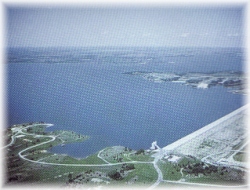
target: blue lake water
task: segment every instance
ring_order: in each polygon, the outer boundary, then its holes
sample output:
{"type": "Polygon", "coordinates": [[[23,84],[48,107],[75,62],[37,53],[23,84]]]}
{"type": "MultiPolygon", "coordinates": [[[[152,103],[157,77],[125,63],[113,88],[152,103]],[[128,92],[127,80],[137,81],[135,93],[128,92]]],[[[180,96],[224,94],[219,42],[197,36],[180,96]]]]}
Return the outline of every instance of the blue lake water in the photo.
{"type": "Polygon", "coordinates": [[[242,50],[233,48],[221,49],[201,48],[88,48],[44,49],[40,48],[17,48],[8,50],[8,63],[6,67],[7,95],[7,122],[9,126],[13,124],[36,121],[42,121],[55,124],[47,130],[70,130],[91,136],[90,140],[80,143],[69,144],[64,147],[54,147],[52,151],[58,153],[66,153],[76,157],[84,157],[108,146],[120,145],[129,147],[133,149],[149,148],[152,142],[156,140],[159,146],[165,146],[233,111],[244,104],[244,96],[230,93],[224,87],[214,87],[207,89],[197,89],[175,83],[154,83],[139,77],[123,74],[125,72],[138,71],[161,72],[207,72],[230,71],[243,71],[243,65],[242,50]]]}

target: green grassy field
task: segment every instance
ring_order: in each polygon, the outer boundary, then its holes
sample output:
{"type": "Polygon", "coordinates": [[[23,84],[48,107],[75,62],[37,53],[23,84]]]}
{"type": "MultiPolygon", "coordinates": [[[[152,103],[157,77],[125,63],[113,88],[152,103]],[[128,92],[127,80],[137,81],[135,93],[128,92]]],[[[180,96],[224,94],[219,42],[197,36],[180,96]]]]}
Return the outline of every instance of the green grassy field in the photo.
{"type": "Polygon", "coordinates": [[[171,180],[175,181],[180,180],[182,176],[180,172],[180,167],[177,166],[169,162],[164,162],[160,161],[159,160],[158,165],[161,170],[163,174],[163,179],[166,180],[171,180]]]}
{"type": "Polygon", "coordinates": [[[236,161],[242,162],[246,162],[247,161],[246,157],[246,153],[244,152],[241,152],[237,153],[237,154],[233,156],[233,159],[236,161]]]}
{"type": "MultiPolygon", "coordinates": [[[[70,131],[63,130],[46,133],[44,125],[35,124],[27,128],[27,124],[14,126],[13,130],[9,129],[5,132],[8,137],[7,142],[9,143],[13,134],[15,137],[15,142],[6,148],[6,168],[7,174],[6,183],[11,184],[51,184],[73,186],[77,184],[91,186],[101,185],[118,187],[131,185],[131,187],[142,186],[148,187],[157,181],[158,175],[153,163],[154,159],[152,156],[154,152],[142,150],[133,150],[127,147],[119,146],[108,147],[94,154],[82,159],[74,158],[65,154],[54,154],[49,151],[52,147],[64,144],[88,140],[88,136],[83,135],[70,131]],[[21,151],[25,159],[18,155],[21,151]]],[[[163,157],[158,160],[157,164],[163,175],[163,180],[176,182],[180,180],[192,183],[219,184],[227,183],[232,184],[243,184],[244,172],[240,170],[223,166],[215,166],[202,162],[201,160],[191,156],[174,153],[163,157]]],[[[245,161],[245,149],[233,156],[236,161],[245,161]]],[[[182,185],[163,181],[159,186],[176,187],[181,187],[182,185]]]]}

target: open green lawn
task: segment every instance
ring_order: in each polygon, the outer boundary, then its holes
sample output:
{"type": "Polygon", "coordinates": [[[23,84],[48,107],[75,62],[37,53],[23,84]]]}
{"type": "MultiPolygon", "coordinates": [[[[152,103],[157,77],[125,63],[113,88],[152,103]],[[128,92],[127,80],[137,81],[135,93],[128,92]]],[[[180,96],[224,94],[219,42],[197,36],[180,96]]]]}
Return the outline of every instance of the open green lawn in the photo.
{"type": "Polygon", "coordinates": [[[242,162],[246,162],[246,153],[241,152],[237,153],[237,154],[233,156],[233,159],[236,161],[242,162]]]}
{"type": "Polygon", "coordinates": [[[188,182],[199,183],[205,184],[218,185],[227,185],[227,186],[229,185],[234,186],[238,185],[242,185],[245,183],[241,182],[233,181],[228,180],[226,181],[220,178],[214,178],[204,177],[201,177],[197,178],[193,178],[185,180],[188,182]]]}
{"type": "Polygon", "coordinates": [[[129,158],[134,161],[141,161],[150,162],[154,161],[154,158],[150,156],[153,154],[144,155],[146,154],[132,154],[128,156],[130,157],[129,158]]]}
{"type": "Polygon", "coordinates": [[[135,184],[149,184],[153,183],[157,180],[158,176],[158,175],[155,169],[154,168],[153,164],[134,164],[135,168],[135,169],[130,172],[129,172],[128,176],[123,179],[122,181],[125,182],[129,181],[133,178],[136,178],[135,184]]]}
{"type": "MultiPolygon", "coordinates": [[[[153,184],[158,179],[158,174],[154,167],[152,153],[146,151],[142,149],[136,151],[122,146],[117,146],[105,148],[100,154],[101,157],[111,163],[121,163],[112,167],[98,157],[99,152],[82,159],[77,159],[64,154],[54,154],[48,151],[51,147],[63,144],[75,142],[81,142],[88,139],[89,137],[70,131],[64,131],[64,130],[47,133],[44,132],[45,127],[37,124],[22,131],[29,133],[24,136],[20,133],[16,139],[14,144],[8,147],[7,156],[7,176],[11,181],[18,182],[40,184],[58,184],[62,185],[68,183],[70,175],[77,182],[81,183],[86,181],[90,184],[94,184],[91,180],[99,176],[101,179],[109,181],[111,186],[114,185],[118,187],[128,184],[133,185],[144,185],[148,186],[153,184]],[[29,149],[22,153],[27,159],[43,162],[43,163],[33,163],[25,160],[19,157],[18,153],[23,150],[30,147],[34,147],[29,149]],[[55,141],[39,145],[41,143],[49,141],[53,139],[47,135],[56,136],[55,141]],[[136,163],[122,164],[122,162],[131,162],[134,161],[151,162],[149,163],[136,163]],[[81,166],[81,164],[102,164],[104,166],[81,166]],[[44,163],[69,164],[69,165],[56,165],[42,164],[44,163]],[[70,164],[80,164],[76,166],[69,166],[70,164]]],[[[161,159],[157,164],[162,172],[164,180],[177,181],[184,178],[186,181],[195,183],[222,184],[233,178],[237,175],[239,179],[229,184],[242,184],[239,177],[244,175],[244,173],[230,168],[222,167],[208,166],[192,156],[174,155],[180,158],[176,163],[168,161],[168,158],[161,159]],[[204,167],[208,168],[205,173],[204,167]],[[195,170],[200,170],[195,174],[195,170]],[[186,174],[190,174],[187,178],[186,174]],[[213,167],[216,170],[212,171],[213,167]],[[183,171],[183,177],[181,173],[183,171]]],[[[238,161],[243,161],[246,156],[244,152],[239,152],[233,158],[238,161]]],[[[162,182],[160,186],[167,184],[174,187],[177,185],[173,183],[162,182]]],[[[7,130],[9,136],[13,135],[11,130],[7,130]]]]}
{"type": "Polygon", "coordinates": [[[246,145],[242,150],[235,155],[234,154],[233,158],[235,161],[243,162],[247,162],[247,151],[248,149],[246,145]]]}
{"type": "Polygon", "coordinates": [[[182,177],[180,170],[181,168],[170,162],[166,161],[167,162],[160,161],[157,163],[162,172],[163,175],[163,179],[166,180],[171,180],[176,181],[181,179],[182,177]]]}
{"type": "Polygon", "coordinates": [[[104,161],[97,157],[97,154],[93,154],[95,155],[92,155],[86,158],[82,159],[76,159],[69,156],[65,156],[62,162],[59,163],[68,164],[107,164],[104,161]]]}

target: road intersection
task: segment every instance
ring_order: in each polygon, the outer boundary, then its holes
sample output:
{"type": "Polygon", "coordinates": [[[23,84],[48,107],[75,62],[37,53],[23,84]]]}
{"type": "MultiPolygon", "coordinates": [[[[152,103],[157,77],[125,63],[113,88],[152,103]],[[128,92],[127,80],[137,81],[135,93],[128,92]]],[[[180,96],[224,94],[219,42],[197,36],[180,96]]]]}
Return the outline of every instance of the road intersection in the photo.
{"type": "MultiPolygon", "coordinates": [[[[171,183],[175,183],[191,185],[205,186],[218,187],[235,187],[233,186],[227,186],[215,185],[196,183],[184,182],[180,180],[178,181],[165,180],[163,179],[163,175],[161,170],[157,164],[166,154],[167,152],[165,148],[161,149],[159,146],[158,148],[152,156],[154,160],[149,162],[147,161],[138,161],[132,160],[129,158],[131,161],[121,162],[115,163],[111,163],[103,158],[101,154],[105,149],[99,151],[97,157],[102,160],[106,164],[74,164],[56,163],[44,162],[40,160],[42,159],[37,160],[33,160],[26,158],[25,152],[29,151],[31,149],[50,143],[54,141],[58,138],[58,135],[39,135],[31,133],[25,132],[23,131],[31,127],[38,125],[42,125],[46,127],[53,126],[53,124],[33,124],[23,127],[17,127],[12,129],[13,134],[14,133],[11,137],[11,142],[7,145],[2,148],[6,148],[14,144],[16,139],[18,135],[25,135],[37,137],[49,138],[49,140],[40,143],[33,146],[28,147],[22,150],[18,153],[19,157],[24,160],[30,162],[37,164],[49,165],[60,166],[65,166],[86,167],[95,167],[112,166],[126,164],[132,163],[135,164],[153,164],[158,176],[156,181],[149,187],[147,188],[150,190],[156,188],[160,183],[164,182],[171,183]]],[[[180,171],[182,175],[183,177],[183,169],[182,167],[180,171]]],[[[203,161],[206,161],[205,157],[203,161]]],[[[242,187],[240,186],[235,186],[238,187],[242,187]]]]}

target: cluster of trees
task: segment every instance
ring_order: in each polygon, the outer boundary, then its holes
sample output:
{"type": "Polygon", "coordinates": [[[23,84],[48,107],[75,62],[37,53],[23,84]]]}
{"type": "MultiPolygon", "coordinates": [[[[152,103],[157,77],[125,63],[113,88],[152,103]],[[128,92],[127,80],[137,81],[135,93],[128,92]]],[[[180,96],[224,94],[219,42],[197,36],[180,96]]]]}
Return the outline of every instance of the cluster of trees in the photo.
{"type": "Polygon", "coordinates": [[[71,183],[74,181],[73,178],[73,177],[72,173],[69,173],[68,178],[68,182],[71,183]]]}
{"type": "Polygon", "coordinates": [[[22,176],[20,175],[14,175],[8,178],[8,182],[17,181],[22,179],[22,176]]]}
{"type": "MultiPolygon", "coordinates": [[[[82,175],[84,174],[79,174],[74,177],[73,178],[73,174],[71,173],[69,173],[68,178],[68,183],[74,183],[76,179],[80,178],[84,179],[86,178],[82,175]]],[[[92,170],[86,172],[84,173],[88,173],[88,174],[92,172],[92,170]]],[[[89,179],[86,179],[86,181],[89,181],[89,179]]]]}
{"type": "MultiPolygon", "coordinates": [[[[123,160],[123,158],[121,157],[120,158],[118,154],[114,156],[113,155],[113,160],[116,160],[118,162],[122,162],[123,160]]],[[[121,153],[119,154],[121,155],[121,153]]]]}
{"type": "Polygon", "coordinates": [[[111,170],[108,174],[109,177],[115,180],[119,180],[123,179],[120,173],[121,172],[119,172],[116,170],[111,170]]]}
{"type": "Polygon", "coordinates": [[[145,154],[145,150],[144,149],[140,149],[135,153],[136,155],[143,154],[144,155],[145,154]]]}
{"type": "Polygon", "coordinates": [[[129,151],[129,152],[133,150],[127,147],[126,148],[125,146],[124,151],[129,151]]]}
{"type": "Polygon", "coordinates": [[[125,170],[131,170],[135,169],[134,164],[128,163],[130,164],[126,164],[126,163],[122,165],[122,169],[125,170]]]}
{"type": "MultiPolygon", "coordinates": [[[[183,172],[185,172],[189,174],[193,174],[197,176],[200,173],[205,175],[206,172],[211,172],[210,171],[210,170],[208,171],[209,167],[208,166],[204,167],[204,163],[203,162],[201,163],[189,164],[185,166],[185,169],[184,167],[183,172]]],[[[212,167],[211,170],[212,171],[216,172],[216,169],[215,171],[212,167]]]]}
{"type": "MultiPolygon", "coordinates": [[[[123,158],[118,156],[122,156],[122,155],[124,152],[125,151],[129,151],[129,152],[133,150],[127,147],[126,147],[123,149],[125,150],[121,152],[120,153],[113,156],[113,160],[116,160],[118,162],[122,162],[123,160],[123,158]]],[[[108,154],[105,155],[108,156],[108,154]]],[[[144,151],[144,150],[143,149],[143,151],[144,151]]]]}
{"type": "Polygon", "coordinates": [[[32,130],[32,128],[30,126],[28,129],[27,127],[27,132],[31,132],[32,130]]]}
{"type": "Polygon", "coordinates": [[[124,170],[125,171],[136,169],[135,168],[134,164],[123,164],[120,170],[120,171],[116,169],[117,170],[111,170],[108,174],[109,177],[115,180],[119,180],[123,179],[122,173],[123,174],[124,174],[124,170]]]}
{"type": "Polygon", "coordinates": [[[194,174],[196,176],[200,175],[198,174],[209,175],[213,173],[216,173],[222,176],[229,171],[226,168],[226,167],[219,168],[219,167],[212,165],[206,165],[202,162],[199,163],[191,164],[186,165],[184,169],[183,168],[183,172],[185,172],[189,174],[194,174]]]}
{"type": "Polygon", "coordinates": [[[232,80],[233,79],[229,80],[228,80],[223,83],[223,84],[225,87],[238,86],[243,85],[243,81],[239,79],[237,80],[238,79],[232,80]]]}
{"type": "Polygon", "coordinates": [[[237,181],[244,181],[245,177],[245,175],[244,171],[238,170],[237,170],[233,168],[222,166],[218,166],[210,165],[206,164],[206,165],[202,162],[199,163],[191,164],[186,165],[183,170],[185,173],[197,176],[200,174],[204,174],[202,175],[207,176],[214,178],[219,178],[224,180],[237,181]],[[211,175],[212,174],[214,175],[211,175]]]}

